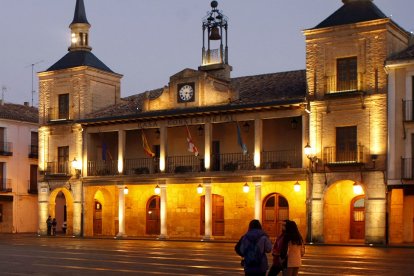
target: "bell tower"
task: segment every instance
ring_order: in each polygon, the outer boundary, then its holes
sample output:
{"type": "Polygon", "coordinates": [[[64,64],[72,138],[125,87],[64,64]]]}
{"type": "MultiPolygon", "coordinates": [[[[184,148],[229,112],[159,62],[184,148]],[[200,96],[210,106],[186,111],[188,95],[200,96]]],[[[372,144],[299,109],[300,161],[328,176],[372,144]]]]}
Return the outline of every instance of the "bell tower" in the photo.
{"type": "Polygon", "coordinates": [[[89,35],[89,30],[91,26],[87,20],[84,3],[83,0],[77,0],[73,20],[69,27],[71,30],[71,45],[68,50],[70,51],[83,50],[90,51],[93,49],[89,45],[88,37],[89,35]]]}
{"type": "Polygon", "coordinates": [[[230,73],[232,69],[228,62],[228,18],[218,8],[218,1],[212,1],[211,6],[212,10],[208,12],[202,23],[202,35],[203,39],[202,54],[202,64],[199,68],[199,70],[208,72],[216,77],[227,80],[230,80],[230,73]]]}

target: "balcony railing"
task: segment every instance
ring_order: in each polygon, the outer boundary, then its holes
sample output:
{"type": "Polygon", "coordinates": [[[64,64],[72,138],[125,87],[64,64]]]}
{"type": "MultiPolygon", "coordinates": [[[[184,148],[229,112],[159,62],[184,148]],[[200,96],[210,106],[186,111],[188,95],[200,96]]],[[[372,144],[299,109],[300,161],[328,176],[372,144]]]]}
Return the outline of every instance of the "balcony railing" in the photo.
{"type": "Polygon", "coordinates": [[[29,158],[38,158],[38,145],[30,145],[29,148],[29,158]]]}
{"type": "Polygon", "coordinates": [[[59,108],[49,108],[48,111],[47,117],[47,121],[54,121],[65,120],[69,120],[69,112],[67,111],[65,112],[59,111],[59,108]]]}
{"type": "Polygon", "coordinates": [[[338,149],[338,147],[325,147],[323,153],[324,163],[327,164],[337,164],[339,165],[344,164],[342,165],[355,164],[363,163],[365,162],[364,157],[364,146],[362,145],[356,145],[354,149],[338,149]]]}
{"type": "Polygon", "coordinates": [[[12,156],[13,154],[13,143],[9,142],[0,141],[0,155],[3,156],[12,156]]]}
{"type": "Polygon", "coordinates": [[[261,157],[261,169],[271,169],[294,168],[298,168],[302,167],[301,152],[294,150],[283,150],[279,151],[266,151],[262,152],[261,157]]]}
{"type": "Polygon", "coordinates": [[[69,162],[67,161],[63,162],[47,162],[46,167],[46,171],[44,172],[48,175],[69,175],[70,173],[69,166],[69,162]]]}
{"type": "Polygon", "coordinates": [[[28,193],[31,194],[38,194],[37,183],[37,179],[31,179],[33,180],[28,180],[28,193]]]}
{"type": "Polygon", "coordinates": [[[197,172],[204,171],[204,160],[202,157],[198,156],[197,157],[193,155],[188,155],[184,156],[175,156],[167,157],[167,170],[165,170],[169,173],[178,173],[197,172]]]}
{"type": "Polygon", "coordinates": [[[0,192],[4,193],[7,192],[12,192],[12,183],[11,179],[1,178],[0,179],[0,192]]]}
{"type": "Polygon", "coordinates": [[[410,180],[414,179],[413,174],[413,159],[411,158],[401,158],[401,178],[410,180]]]}
{"type": "Polygon", "coordinates": [[[414,101],[412,100],[403,100],[402,104],[403,116],[403,120],[406,121],[414,121],[413,108],[414,110],[414,101]]]}
{"type": "Polygon", "coordinates": [[[106,176],[117,175],[118,173],[118,160],[101,160],[99,161],[88,161],[87,168],[87,175],[90,176],[106,176]]]}
{"type": "Polygon", "coordinates": [[[358,72],[358,76],[357,80],[353,80],[345,81],[338,82],[337,77],[336,75],[330,76],[326,76],[326,94],[343,93],[361,90],[362,86],[362,82],[363,74],[358,72]]]}
{"type": "Polygon", "coordinates": [[[147,174],[158,173],[159,171],[159,158],[138,158],[136,159],[125,159],[124,171],[126,175],[134,175],[147,174]]]}
{"type": "Polygon", "coordinates": [[[216,171],[225,171],[246,170],[254,170],[253,155],[249,154],[235,153],[224,153],[222,154],[212,155],[211,162],[211,170],[216,171]]]}

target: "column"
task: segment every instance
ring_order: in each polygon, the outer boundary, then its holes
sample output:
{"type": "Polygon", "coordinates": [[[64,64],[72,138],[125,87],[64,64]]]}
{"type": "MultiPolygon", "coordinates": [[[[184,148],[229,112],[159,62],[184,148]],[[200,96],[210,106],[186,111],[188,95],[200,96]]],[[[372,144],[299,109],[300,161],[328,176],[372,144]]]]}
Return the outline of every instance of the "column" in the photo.
{"type": "Polygon", "coordinates": [[[81,181],[77,181],[72,183],[72,194],[74,198],[73,211],[73,236],[77,236],[78,237],[82,236],[82,226],[83,228],[82,221],[82,214],[83,216],[82,204],[83,194],[82,183],[81,181]]]}
{"type": "Polygon", "coordinates": [[[204,163],[206,171],[210,171],[211,167],[211,149],[212,131],[212,125],[211,123],[207,123],[204,125],[205,143],[205,144],[204,163]]]}
{"type": "Polygon", "coordinates": [[[168,238],[167,233],[167,197],[166,184],[165,182],[163,183],[159,183],[160,189],[161,189],[160,194],[160,234],[159,238],[161,239],[165,239],[168,238]]]}
{"type": "Polygon", "coordinates": [[[124,185],[118,185],[118,206],[119,204],[118,211],[118,215],[119,231],[117,235],[117,237],[124,237],[126,236],[125,231],[125,202],[124,185]]]}
{"type": "Polygon", "coordinates": [[[263,134],[263,123],[262,119],[255,119],[254,126],[255,131],[254,150],[254,165],[256,168],[260,168],[261,156],[263,140],[262,137],[263,137],[262,132],[263,134]]]}
{"type": "Polygon", "coordinates": [[[212,234],[212,190],[211,179],[206,179],[208,180],[204,180],[205,194],[205,231],[203,239],[206,240],[211,240],[213,239],[212,234]]]}
{"type": "Polygon", "coordinates": [[[163,125],[164,126],[160,126],[160,153],[159,168],[161,172],[165,172],[166,164],[166,158],[167,134],[167,127],[163,125]]]}
{"type": "Polygon", "coordinates": [[[119,130],[118,133],[118,173],[121,174],[122,174],[124,169],[125,143],[126,139],[125,137],[126,135],[125,130],[119,130]]]}
{"type": "Polygon", "coordinates": [[[47,182],[39,182],[38,185],[38,192],[39,190],[38,199],[38,221],[39,225],[38,230],[38,235],[47,235],[47,228],[46,221],[48,217],[49,213],[48,209],[49,195],[49,187],[47,182]]]}
{"type": "Polygon", "coordinates": [[[255,187],[255,219],[261,221],[262,216],[262,212],[261,191],[261,185],[262,187],[261,179],[260,177],[256,177],[254,178],[253,179],[253,183],[255,187]]]}

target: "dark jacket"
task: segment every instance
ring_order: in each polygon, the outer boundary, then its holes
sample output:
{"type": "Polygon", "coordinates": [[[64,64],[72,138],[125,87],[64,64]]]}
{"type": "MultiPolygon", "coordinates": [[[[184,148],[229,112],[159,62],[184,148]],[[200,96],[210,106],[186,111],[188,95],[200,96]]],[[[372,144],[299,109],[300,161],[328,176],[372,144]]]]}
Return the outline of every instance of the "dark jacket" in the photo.
{"type": "Polygon", "coordinates": [[[240,246],[240,250],[243,254],[248,247],[251,242],[257,243],[263,253],[261,264],[257,266],[248,266],[245,262],[244,268],[245,272],[250,273],[262,273],[267,271],[268,267],[268,262],[266,254],[267,253],[271,252],[272,248],[272,244],[266,233],[262,230],[258,229],[252,229],[247,232],[243,237],[240,246]]]}

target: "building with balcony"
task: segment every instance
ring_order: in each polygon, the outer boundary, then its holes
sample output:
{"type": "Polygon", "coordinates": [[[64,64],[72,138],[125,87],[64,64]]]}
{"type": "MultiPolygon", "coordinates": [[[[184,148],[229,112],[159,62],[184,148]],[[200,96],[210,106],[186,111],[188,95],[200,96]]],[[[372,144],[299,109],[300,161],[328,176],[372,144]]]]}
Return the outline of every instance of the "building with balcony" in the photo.
{"type": "Polygon", "coordinates": [[[211,2],[211,11],[202,21],[203,39],[201,65],[196,69],[186,68],[169,77],[168,83],[160,88],[124,98],[120,94],[120,76],[92,54],[88,39],[90,27],[82,0],[77,0],[74,18],[70,26],[72,37],[69,53],[45,71],[39,73],[39,167],[41,174],[39,181],[39,233],[46,234],[46,220],[49,215],[58,219],[58,226],[67,221],[68,235],[210,239],[237,239],[246,229],[248,221],[254,218],[259,219],[270,236],[275,237],[280,231],[278,222],[288,218],[296,221],[303,236],[312,242],[341,243],[386,243],[390,228],[390,210],[399,208],[403,193],[387,198],[387,115],[388,88],[384,62],[409,45],[409,34],[379,10],[371,0],[344,0],[340,8],[315,27],[304,31],[306,42],[306,70],[301,70],[232,78],[227,38],[228,18],[218,9],[216,0],[211,2]],[[396,206],[390,207],[388,199],[395,198],[396,206]]]}
{"type": "Polygon", "coordinates": [[[23,105],[11,104],[0,101],[0,233],[13,233],[36,232],[38,227],[37,219],[38,211],[37,197],[38,167],[37,163],[38,151],[38,110],[27,103],[23,105]]]}

